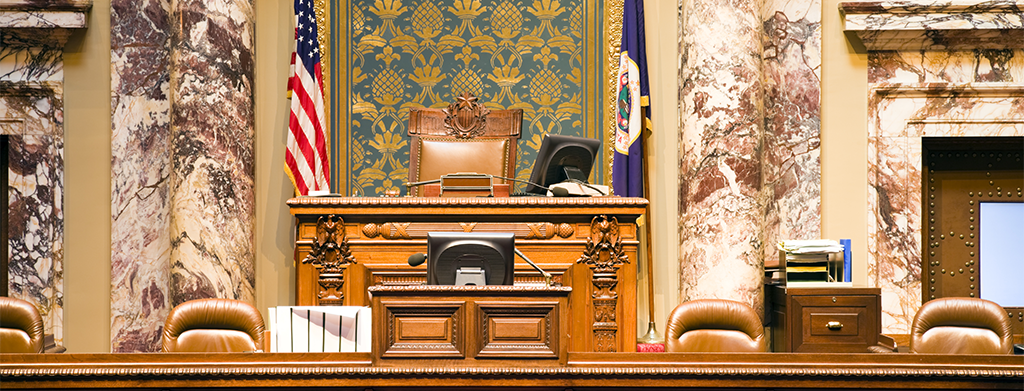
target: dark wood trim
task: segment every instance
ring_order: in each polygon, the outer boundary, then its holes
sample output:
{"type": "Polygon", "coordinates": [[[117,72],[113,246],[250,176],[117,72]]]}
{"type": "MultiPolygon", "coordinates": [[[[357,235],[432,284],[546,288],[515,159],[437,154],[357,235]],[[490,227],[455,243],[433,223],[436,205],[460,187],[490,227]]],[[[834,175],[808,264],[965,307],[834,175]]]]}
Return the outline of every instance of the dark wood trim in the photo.
{"type": "Polygon", "coordinates": [[[27,355],[0,354],[0,374],[5,389],[158,388],[270,388],[337,387],[348,389],[418,389],[426,387],[460,388],[551,389],[638,389],[694,387],[722,389],[737,388],[793,389],[798,388],[877,389],[1020,389],[1024,375],[1024,363],[1019,356],[969,355],[755,353],[751,354],[617,353],[569,353],[567,364],[553,367],[531,365],[531,360],[496,360],[489,364],[478,361],[469,366],[444,360],[400,360],[387,366],[371,364],[370,353],[257,353],[239,354],[137,353],[133,354],[49,354],[27,355]]]}

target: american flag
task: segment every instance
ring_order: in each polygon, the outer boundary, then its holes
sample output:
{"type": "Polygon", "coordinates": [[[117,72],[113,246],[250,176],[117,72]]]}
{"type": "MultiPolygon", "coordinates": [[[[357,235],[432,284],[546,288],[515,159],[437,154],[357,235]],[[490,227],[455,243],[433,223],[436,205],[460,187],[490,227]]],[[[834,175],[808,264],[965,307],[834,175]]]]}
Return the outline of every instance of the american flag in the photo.
{"type": "Polygon", "coordinates": [[[296,50],[292,59],[292,73],[289,80],[289,88],[292,92],[288,139],[285,160],[286,170],[300,195],[307,195],[310,190],[329,191],[329,163],[326,150],[327,140],[319,41],[315,12],[311,0],[296,0],[294,6],[296,17],[296,50]]]}

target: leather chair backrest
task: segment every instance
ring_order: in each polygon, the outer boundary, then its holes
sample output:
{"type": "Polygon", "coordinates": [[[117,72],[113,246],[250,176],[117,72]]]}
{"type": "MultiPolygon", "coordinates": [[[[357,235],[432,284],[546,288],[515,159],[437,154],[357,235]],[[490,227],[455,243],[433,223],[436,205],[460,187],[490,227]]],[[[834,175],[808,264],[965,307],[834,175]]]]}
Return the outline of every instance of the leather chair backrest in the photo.
{"type": "Polygon", "coordinates": [[[261,350],[263,345],[264,322],[262,316],[256,308],[245,302],[228,299],[199,299],[183,303],[174,308],[169,314],[163,330],[162,347],[163,352],[241,352],[261,350]]]}
{"type": "Polygon", "coordinates": [[[748,306],[742,303],[724,299],[702,299],[682,303],[673,310],[668,319],[666,345],[666,352],[765,352],[767,344],[764,338],[763,327],[757,314],[748,306]]]}
{"type": "Polygon", "coordinates": [[[925,303],[916,314],[911,330],[910,351],[916,353],[971,354],[1012,354],[1012,338],[1011,323],[1005,310],[996,303],[983,299],[960,297],[951,297],[931,300],[925,303]]]}
{"type": "MultiPolygon", "coordinates": [[[[410,155],[409,182],[417,182],[438,179],[445,175],[453,173],[475,173],[514,178],[516,161],[517,143],[521,133],[523,111],[519,109],[507,110],[490,110],[478,102],[476,97],[471,94],[464,94],[446,109],[424,108],[412,108],[409,114],[410,155]]],[[[421,187],[411,187],[410,195],[422,195],[421,187]]],[[[508,183],[504,180],[497,180],[493,183],[508,183]]]]}
{"type": "Polygon", "coordinates": [[[42,318],[34,305],[26,301],[9,297],[0,297],[0,353],[42,353],[44,346],[44,335],[42,318]]]}

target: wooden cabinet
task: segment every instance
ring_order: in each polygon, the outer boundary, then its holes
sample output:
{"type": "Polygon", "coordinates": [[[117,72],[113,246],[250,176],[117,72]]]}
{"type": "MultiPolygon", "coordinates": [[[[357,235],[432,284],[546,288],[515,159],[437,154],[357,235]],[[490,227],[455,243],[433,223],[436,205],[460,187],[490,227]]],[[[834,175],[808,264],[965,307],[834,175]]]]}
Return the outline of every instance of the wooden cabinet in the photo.
{"type": "Polygon", "coordinates": [[[869,347],[877,345],[881,328],[880,319],[880,288],[788,288],[784,286],[771,285],[766,288],[768,310],[771,316],[772,350],[776,352],[824,352],[833,353],[844,352],[848,353],[867,352],[869,347]]]}

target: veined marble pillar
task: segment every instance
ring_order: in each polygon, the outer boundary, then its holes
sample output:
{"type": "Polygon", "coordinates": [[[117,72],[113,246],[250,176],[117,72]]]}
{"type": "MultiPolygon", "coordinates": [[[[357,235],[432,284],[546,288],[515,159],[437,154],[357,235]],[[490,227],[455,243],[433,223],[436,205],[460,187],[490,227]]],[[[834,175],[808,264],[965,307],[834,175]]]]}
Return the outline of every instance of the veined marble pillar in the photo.
{"type": "Polygon", "coordinates": [[[680,288],[682,301],[714,297],[741,301],[762,312],[763,275],[761,225],[764,209],[761,194],[761,143],[764,117],[761,64],[761,22],[758,2],[733,2],[710,0],[683,0],[681,87],[682,116],[680,176],[680,288]]]}
{"type": "Polygon", "coordinates": [[[761,313],[763,306],[763,272],[765,262],[777,259],[776,242],[787,239],[817,239],[820,235],[820,84],[821,0],[747,2],[743,3],[708,0],[683,0],[681,51],[681,88],[680,237],[681,299],[724,298],[745,302],[761,313]]]}
{"type": "Polygon", "coordinates": [[[170,308],[187,300],[212,297],[240,299],[254,304],[254,105],[253,96],[254,14],[251,1],[212,1],[112,0],[111,24],[112,76],[112,304],[112,352],[159,351],[162,327],[170,308]]]}
{"type": "Polygon", "coordinates": [[[170,216],[170,84],[169,67],[170,55],[169,38],[170,14],[167,3],[159,0],[111,0],[111,67],[112,149],[111,186],[111,352],[137,352],[158,351],[160,347],[161,327],[169,312],[170,250],[169,220],[170,216]]]}
{"type": "Polygon", "coordinates": [[[0,3],[0,133],[8,137],[8,182],[4,186],[8,196],[8,241],[3,250],[9,255],[7,292],[9,296],[29,301],[39,310],[44,321],[44,333],[53,334],[57,345],[63,342],[63,303],[64,281],[63,236],[64,144],[63,51],[71,29],[86,28],[86,13],[92,4],[90,0],[70,0],[58,3],[39,1],[9,1],[0,3]]]}
{"type": "Polygon", "coordinates": [[[171,87],[173,99],[171,114],[171,214],[170,223],[171,245],[171,304],[176,305],[188,300],[212,297],[234,298],[255,304],[254,229],[255,223],[254,174],[254,113],[253,84],[255,31],[252,2],[245,0],[172,0],[171,69],[171,87]]]}
{"type": "Polygon", "coordinates": [[[819,239],[821,234],[821,166],[820,159],[821,107],[821,0],[788,1],[772,0],[765,3],[762,13],[763,29],[764,124],[762,181],[765,204],[765,218],[762,233],[762,255],[765,261],[778,259],[777,244],[780,240],[796,240],[819,239]]]}

